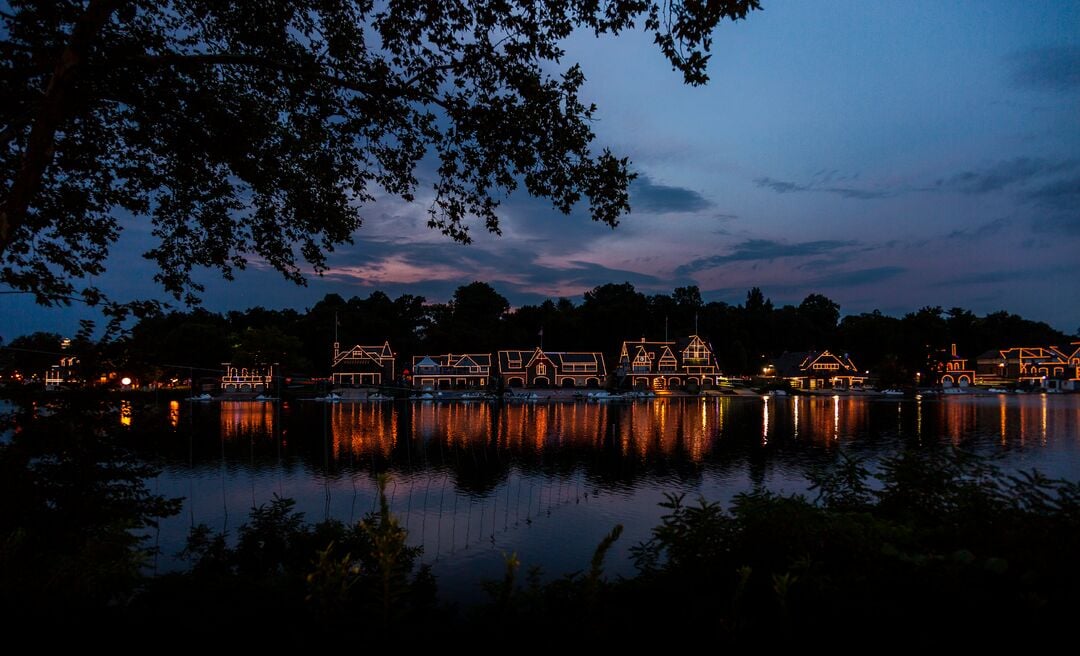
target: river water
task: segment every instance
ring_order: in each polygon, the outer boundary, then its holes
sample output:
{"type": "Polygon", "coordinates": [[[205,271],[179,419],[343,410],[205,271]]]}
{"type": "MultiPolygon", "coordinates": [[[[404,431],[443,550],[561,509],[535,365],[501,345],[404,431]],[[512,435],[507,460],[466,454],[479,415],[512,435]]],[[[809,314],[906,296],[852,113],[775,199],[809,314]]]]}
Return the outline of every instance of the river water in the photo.
{"type": "MultiPolygon", "coordinates": [[[[1080,395],[958,396],[917,400],[859,397],[755,397],[649,400],[631,404],[579,403],[504,404],[407,402],[345,403],[172,402],[156,410],[167,414],[170,430],[142,445],[163,467],[150,488],[163,495],[185,498],[182,514],[165,520],[151,539],[162,548],[155,567],[164,572],[184,566],[176,557],[191,526],[201,523],[234,534],[253,506],[268,503],[275,495],[294,499],[309,521],[331,518],[354,522],[376,507],[378,474],[387,473],[390,505],[409,532],[409,543],[423,547],[423,562],[431,564],[443,595],[466,602],[480,598],[479,580],[500,578],[504,556],[515,552],[525,567],[540,566],[548,578],[584,569],[597,543],[618,523],[626,529],[608,558],[608,573],[632,574],[629,547],[647,538],[664,511],[658,505],[668,493],[728,502],[737,493],[761,487],[783,493],[806,492],[808,470],[834,461],[841,453],[873,461],[906,446],[954,445],[995,458],[1007,469],[1038,469],[1053,477],[1080,480],[1080,395]]],[[[140,422],[139,409],[125,408],[119,418],[128,425],[140,422]]]]}

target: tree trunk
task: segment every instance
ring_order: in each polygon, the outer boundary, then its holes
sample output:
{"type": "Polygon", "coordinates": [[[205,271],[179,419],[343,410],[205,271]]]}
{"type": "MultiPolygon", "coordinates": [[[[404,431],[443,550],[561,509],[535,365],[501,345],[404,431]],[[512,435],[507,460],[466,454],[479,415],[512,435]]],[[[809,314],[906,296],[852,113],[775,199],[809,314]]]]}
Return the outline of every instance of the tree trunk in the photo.
{"type": "Polygon", "coordinates": [[[57,60],[53,73],[38,105],[20,167],[0,209],[0,255],[9,246],[17,230],[23,223],[34,196],[39,190],[44,173],[52,160],[55,148],[55,135],[67,112],[68,93],[77,79],[78,67],[83,61],[87,48],[97,37],[101,29],[124,0],[91,0],[84,13],[75,24],[69,41],[57,60]]]}

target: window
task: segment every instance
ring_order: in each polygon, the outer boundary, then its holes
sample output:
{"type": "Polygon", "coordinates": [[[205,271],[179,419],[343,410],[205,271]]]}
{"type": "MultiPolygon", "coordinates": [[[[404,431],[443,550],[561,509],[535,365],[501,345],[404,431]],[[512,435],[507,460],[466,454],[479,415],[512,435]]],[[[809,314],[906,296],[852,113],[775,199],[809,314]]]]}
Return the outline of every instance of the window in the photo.
{"type": "Polygon", "coordinates": [[[538,363],[536,367],[536,374],[539,376],[546,375],[546,365],[542,363],[538,363]]]}
{"type": "Polygon", "coordinates": [[[709,352],[704,343],[699,340],[693,340],[683,352],[684,363],[702,363],[707,361],[709,357],[709,352]]]}
{"type": "Polygon", "coordinates": [[[564,365],[563,370],[568,373],[587,373],[596,371],[596,365],[593,363],[570,363],[564,365]]]}

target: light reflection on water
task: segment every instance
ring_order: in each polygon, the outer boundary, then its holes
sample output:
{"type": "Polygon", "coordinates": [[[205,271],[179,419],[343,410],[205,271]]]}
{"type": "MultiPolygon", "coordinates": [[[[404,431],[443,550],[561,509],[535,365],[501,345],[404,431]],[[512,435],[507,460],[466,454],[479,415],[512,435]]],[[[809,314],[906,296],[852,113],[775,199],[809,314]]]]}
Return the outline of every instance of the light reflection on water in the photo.
{"type": "Polygon", "coordinates": [[[183,514],[162,523],[163,569],[183,566],[169,557],[180,550],[189,527],[198,522],[233,534],[252,506],[268,503],[275,495],[294,498],[311,522],[330,517],[354,522],[376,506],[376,475],[389,472],[387,495],[415,545],[422,545],[444,592],[459,599],[477,598],[479,579],[501,576],[503,554],[516,553],[526,566],[539,565],[552,577],[584,568],[595,546],[617,522],[627,529],[609,557],[609,572],[630,573],[629,547],[647,538],[663,511],[657,506],[667,492],[724,501],[759,486],[786,493],[805,491],[807,469],[833,460],[841,450],[872,460],[905,444],[954,444],[1000,458],[1007,468],[1040,469],[1052,476],[1080,479],[1080,395],[1030,395],[909,400],[832,397],[713,398],[641,402],[630,405],[593,403],[487,405],[483,403],[237,403],[170,405],[168,414],[173,433],[155,489],[165,495],[186,497],[183,514]]]}

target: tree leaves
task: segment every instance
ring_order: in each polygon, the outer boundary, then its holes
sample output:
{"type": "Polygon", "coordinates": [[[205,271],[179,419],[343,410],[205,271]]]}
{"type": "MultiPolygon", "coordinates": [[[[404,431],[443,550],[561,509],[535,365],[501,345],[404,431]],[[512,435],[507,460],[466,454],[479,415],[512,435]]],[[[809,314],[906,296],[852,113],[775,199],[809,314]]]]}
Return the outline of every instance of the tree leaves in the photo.
{"type": "MultiPolygon", "coordinates": [[[[473,226],[499,234],[499,199],[522,184],[530,194],[550,198],[554,210],[565,213],[584,200],[594,220],[614,226],[629,207],[630,160],[592,147],[595,107],[579,98],[585,75],[575,64],[562,69],[560,42],[578,28],[615,35],[643,19],[664,54],[691,85],[704,83],[712,32],[722,19],[737,20],[759,6],[758,0],[685,0],[678,2],[548,0],[462,1],[402,0],[377,6],[368,0],[160,1],[152,0],[33,3],[22,0],[0,16],[0,136],[0,282],[34,294],[41,303],[63,302],[85,278],[99,275],[122,226],[149,220],[158,245],[144,254],[160,267],[156,280],[176,298],[195,304],[202,289],[191,277],[196,268],[214,268],[228,278],[256,257],[297,283],[328,268],[328,254],[360,229],[369,204],[382,194],[429,203],[429,226],[460,242],[470,242],[473,226]],[[417,172],[427,157],[435,164],[433,181],[417,172]]],[[[106,301],[90,285],[86,301],[106,301]]]]}

